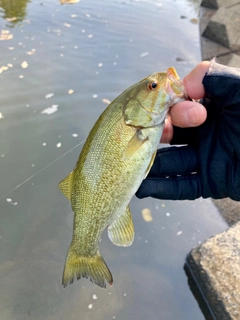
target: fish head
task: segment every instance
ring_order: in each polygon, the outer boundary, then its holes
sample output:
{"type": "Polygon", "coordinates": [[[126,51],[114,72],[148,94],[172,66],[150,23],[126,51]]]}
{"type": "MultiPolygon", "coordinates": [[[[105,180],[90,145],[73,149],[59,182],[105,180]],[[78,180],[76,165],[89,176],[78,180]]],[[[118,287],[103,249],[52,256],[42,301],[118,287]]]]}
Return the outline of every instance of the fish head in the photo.
{"type": "Polygon", "coordinates": [[[164,122],[167,113],[170,107],[176,103],[188,99],[185,89],[174,67],[170,67],[164,72],[153,73],[139,82],[132,86],[124,92],[126,98],[124,102],[124,111],[123,109],[125,124],[138,127],[150,127],[158,125],[164,122]]]}

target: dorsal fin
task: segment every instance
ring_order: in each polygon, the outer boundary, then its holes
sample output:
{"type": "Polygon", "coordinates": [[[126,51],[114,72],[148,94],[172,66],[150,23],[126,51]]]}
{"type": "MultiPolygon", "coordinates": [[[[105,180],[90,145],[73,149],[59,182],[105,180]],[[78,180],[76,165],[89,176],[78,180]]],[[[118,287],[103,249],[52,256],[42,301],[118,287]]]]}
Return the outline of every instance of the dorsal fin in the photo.
{"type": "Polygon", "coordinates": [[[59,188],[62,192],[67,198],[70,202],[71,200],[71,194],[72,186],[73,170],[69,175],[62,180],[58,185],[59,188]]]}

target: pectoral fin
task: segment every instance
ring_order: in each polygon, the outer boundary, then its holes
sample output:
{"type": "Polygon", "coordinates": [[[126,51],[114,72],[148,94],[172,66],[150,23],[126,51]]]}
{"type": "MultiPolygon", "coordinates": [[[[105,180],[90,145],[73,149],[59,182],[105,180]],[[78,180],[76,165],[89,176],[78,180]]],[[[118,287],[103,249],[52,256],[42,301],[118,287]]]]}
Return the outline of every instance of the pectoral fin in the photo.
{"type": "Polygon", "coordinates": [[[143,144],[148,140],[148,137],[146,137],[142,134],[142,130],[138,130],[129,142],[123,153],[122,159],[125,161],[138,151],[143,144]]]}
{"type": "Polygon", "coordinates": [[[72,186],[73,170],[69,175],[62,180],[58,185],[59,188],[62,192],[67,198],[68,199],[71,201],[71,194],[72,186]]]}
{"type": "Polygon", "coordinates": [[[118,246],[130,246],[132,243],[134,239],[134,228],[131,213],[128,205],[126,209],[108,228],[108,234],[109,238],[112,242],[114,244],[118,246]]]}

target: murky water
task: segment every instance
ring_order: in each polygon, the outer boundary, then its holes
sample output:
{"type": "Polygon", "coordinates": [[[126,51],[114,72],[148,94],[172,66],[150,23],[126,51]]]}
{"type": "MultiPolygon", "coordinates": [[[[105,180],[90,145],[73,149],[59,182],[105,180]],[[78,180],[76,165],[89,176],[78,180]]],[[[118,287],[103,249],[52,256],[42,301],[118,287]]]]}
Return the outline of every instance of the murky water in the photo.
{"type": "Polygon", "coordinates": [[[201,60],[199,44],[196,3],[185,1],[109,1],[83,0],[75,4],[61,4],[56,0],[41,1],[13,0],[0,0],[0,181],[0,308],[1,320],[15,320],[116,319],[200,320],[204,318],[188,286],[188,281],[183,268],[186,254],[201,241],[214,234],[223,230],[226,226],[209,200],[185,201],[159,201],[151,199],[139,200],[134,198],[131,203],[136,234],[134,244],[129,248],[114,247],[104,233],[101,245],[101,252],[113,274],[114,286],[104,291],[86,280],[80,280],[63,290],[61,284],[61,277],[67,249],[71,239],[73,214],[68,202],[56,186],[73,168],[87,134],[108,101],[113,99],[127,87],[152,72],[164,70],[173,64],[182,78],[197,63],[201,60]],[[144,208],[151,209],[152,221],[146,223],[141,213],[144,208]]]}

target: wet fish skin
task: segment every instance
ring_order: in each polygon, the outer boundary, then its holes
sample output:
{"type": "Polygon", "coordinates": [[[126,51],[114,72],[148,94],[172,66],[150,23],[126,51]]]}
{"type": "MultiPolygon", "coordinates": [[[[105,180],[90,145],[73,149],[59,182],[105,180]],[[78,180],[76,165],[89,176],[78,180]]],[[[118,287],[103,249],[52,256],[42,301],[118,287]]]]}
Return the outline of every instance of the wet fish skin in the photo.
{"type": "Polygon", "coordinates": [[[83,147],[74,170],[59,184],[59,188],[70,201],[74,212],[74,224],[72,241],[67,254],[62,281],[64,287],[73,282],[74,278],[89,277],[91,281],[101,287],[106,288],[106,280],[111,286],[113,281],[111,273],[99,252],[99,241],[102,233],[107,227],[109,237],[115,245],[128,246],[132,244],[134,237],[134,229],[128,204],[151,168],[162,133],[167,112],[172,105],[187,98],[184,88],[180,81],[175,69],[171,67],[164,72],[154,73],[128,88],[113,101],[100,116],[91,131],[83,147]]]}

